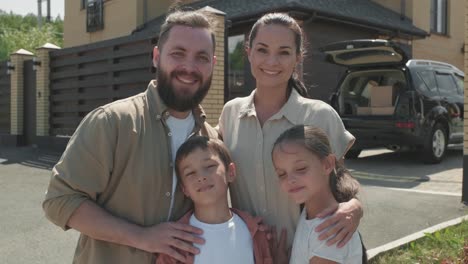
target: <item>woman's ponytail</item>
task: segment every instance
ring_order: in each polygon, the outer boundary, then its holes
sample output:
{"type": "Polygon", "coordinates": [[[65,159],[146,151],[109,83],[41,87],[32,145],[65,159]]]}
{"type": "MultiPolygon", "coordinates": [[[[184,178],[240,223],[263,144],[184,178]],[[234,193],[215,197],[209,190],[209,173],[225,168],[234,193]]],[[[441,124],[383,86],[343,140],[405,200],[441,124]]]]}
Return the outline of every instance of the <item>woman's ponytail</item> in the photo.
{"type": "Polygon", "coordinates": [[[295,73],[294,72],[288,81],[288,93],[289,95],[292,90],[290,89],[295,89],[302,97],[309,98],[308,92],[306,87],[305,87],[304,83],[297,78],[297,74],[295,73]]]}

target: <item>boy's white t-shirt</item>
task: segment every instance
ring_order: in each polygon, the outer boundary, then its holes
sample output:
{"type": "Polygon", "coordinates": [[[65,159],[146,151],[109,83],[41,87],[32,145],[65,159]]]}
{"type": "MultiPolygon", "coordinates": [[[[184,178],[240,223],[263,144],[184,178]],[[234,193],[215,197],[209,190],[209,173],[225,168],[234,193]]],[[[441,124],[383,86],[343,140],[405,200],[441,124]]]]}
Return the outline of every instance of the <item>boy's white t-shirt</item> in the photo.
{"type": "MultiPolygon", "coordinates": [[[[175,159],[177,151],[181,145],[185,142],[192,132],[195,125],[195,120],[191,111],[188,116],[184,119],[180,119],[170,116],[167,118],[166,123],[169,128],[171,134],[172,158],[172,163],[175,164],[175,159]]],[[[173,179],[171,199],[170,208],[168,214],[167,220],[169,221],[172,211],[174,200],[174,195],[177,184],[177,178],[175,172],[175,165],[173,171],[173,179]]]]}
{"type": "Polygon", "coordinates": [[[294,239],[290,262],[290,264],[308,264],[311,258],[315,256],[337,262],[343,264],[362,264],[362,248],[360,236],[356,230],[350,241],[343,247],[338,249],[336,245],[329,246],[325,245],[327,240],[321,241],[318,238],[320,233],[315,232],[315,228],[324,220],[316,218],[308,220],[306,218],[306,211],[305,207],[301,214],[296,231],[294,239]]]}
{"type": "Polygon", "coordinates": [[[252,238],[246,224],[237,214],[233,213],[233,217],[225,223],[217,224],[207,224],[199,221],[194,214],[191,217],[189,223],[193,226],[197,227],[203,230],[203,237],[206,243],[202,245],[196,245],[200,250],[199,254],[195,255],[194,264],[217,264],[221,263],[226,264],[254,264],[254,260],[253,243],[252,238]]]}

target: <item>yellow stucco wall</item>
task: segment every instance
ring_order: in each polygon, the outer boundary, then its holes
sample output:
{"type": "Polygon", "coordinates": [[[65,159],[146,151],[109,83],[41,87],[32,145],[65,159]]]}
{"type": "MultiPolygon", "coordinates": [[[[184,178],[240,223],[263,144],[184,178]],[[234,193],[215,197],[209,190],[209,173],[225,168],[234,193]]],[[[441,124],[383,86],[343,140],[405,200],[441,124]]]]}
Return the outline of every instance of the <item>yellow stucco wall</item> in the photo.
{"type": "MultiPolygon", "coordinates": [[[[413,41],[413,58],[418,59],[428,59],[446,62],[452,64],[460,69],[464,69],[464,57],[461,50],[464,44],[464,27],[462,22],[464,18],[464,9],[465,1],[453,0],[448,2],[448,35],[441,35],[433,33],[425,39],[413,41]]],[[[430,1],[413,1],[413,21],[414,25],[428,32],[430,31],[430,1]]]]}
{"type": "Polygon", "coordinates": [[[123,36],[130,34],[137,26],[137,2],[142,0],[116,0],[106,1],[104,4],[104,29],[99,31],[90,33],[86,32],[86,9],[81,9],[80,1],[74,0],[66,0],[65,5],[64,32],[64,48],[75,46],[96,42],[123,36]]]}
{"type": "MultiPolygon", "coordinates": [[[[96,32],[90,33],[86,33],[86,9],[81,9],[81,1],[75,0],[65,0],[65,7],[64,30],[64,48],[86,44],[128,35],[139,26],[157,17],[166,13],[174,0],[107,0],[104,4],[104,29],[96,32]]],[[[194,2],[196,0],[185,0],[180,3],[194,2]]]]}

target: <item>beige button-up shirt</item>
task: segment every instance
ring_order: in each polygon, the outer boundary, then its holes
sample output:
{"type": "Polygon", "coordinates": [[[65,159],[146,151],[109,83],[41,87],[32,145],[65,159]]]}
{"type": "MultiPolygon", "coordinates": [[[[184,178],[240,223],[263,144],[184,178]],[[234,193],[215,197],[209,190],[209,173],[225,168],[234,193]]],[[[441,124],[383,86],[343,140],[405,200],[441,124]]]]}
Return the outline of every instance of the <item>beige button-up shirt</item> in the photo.
{"type": "Polygon", "coordinates": [[[224,142],[230,151],[236,164],[238,176],[230,189],[232,205],[236,208],[247,211],[253,215],[262,216],[268,225],[276,225],[277,229],[286,228],[288,232],[289,244],[291,244],[296,226],[300,213],[299,206],[289,199],[286,193],[280,190],[276,172],[272,163],[271,152],[274,143],[281,133],[295,125],[309,125],[318,127],[324,130],[329,137],[332,149],[339,160],[354,142],[355,138],[345,129],[341,119],[334,109],[322,101],[309,99],[302,97],[293,89],[288,100],[281,110],[266,121],[262,128],[257,118],[254,103],[255,90],[247,97],[235,99],[225,104],[219,123],[219,130],[224,142]]]}
{"type": "MultiPolygon", "coordinates": [[[[93,201],[110,213],[140,226],[151,226],[166,221],[168,217],[172,194],[173,172],[170,133],[165,121],[170,114],[158,95],[155,81],[152,81],[145,92],[95,109],[85,117],[70,140],[67,147],[60,160],[53,169],[52,176],[43,205],[47,218],[64,229],[69,229],[66,225],[73,212],[86,200],[93,201]]],[[[153,254],[129,247],[93,239],[83,234],[79,238],[73,263],[154,263],[155,258],[153,254]]],[[[193,110],[195,125],[192,135],[199,134],[216,138],[218,133],[205,122],[205,115],[199,106],[193,110]]],[[[171,219],[177,220],[187,212],[191,204],[177,185],[171,219]]]]}

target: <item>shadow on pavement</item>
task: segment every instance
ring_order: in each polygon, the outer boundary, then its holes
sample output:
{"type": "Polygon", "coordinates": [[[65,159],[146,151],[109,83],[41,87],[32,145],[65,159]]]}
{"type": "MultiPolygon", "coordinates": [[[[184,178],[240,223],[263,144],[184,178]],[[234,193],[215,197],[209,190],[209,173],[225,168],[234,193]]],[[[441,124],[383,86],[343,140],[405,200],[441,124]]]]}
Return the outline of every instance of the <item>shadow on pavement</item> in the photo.
{"type": "Polygon", "coordinates": [[[0,148],[0,165],[20,164],[25,166],[43,169],[51,170],[58,161],[62,153],[58,152],[54,152],[49,150],[40,149],[36,147],[27,146],[29,147],[12,147],[0,148]]]}
{"type": "MultiPolygon", "coordinates": [[[[350,168],[353,175],[358,179],[361,184],[385,187],[404,188],[412,188],[424,182],[431,181],[431,176],[440,173],[446,173],[452,170],[456,170],[463,167],[463,151],[460,149],[448,149],[444,160],[439,164],[426,164],[422,163],[419,153],[411,152],[386,152],[374,155],[369,155],[353,160],[348,159],[345,161],[346,167],[350,168]]],[[[438,182],[442,181],[446,183],[452,183],[450,176],[442,180],[438,179],[438,182]]]]}

